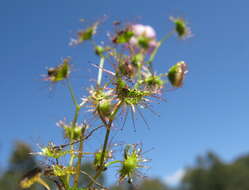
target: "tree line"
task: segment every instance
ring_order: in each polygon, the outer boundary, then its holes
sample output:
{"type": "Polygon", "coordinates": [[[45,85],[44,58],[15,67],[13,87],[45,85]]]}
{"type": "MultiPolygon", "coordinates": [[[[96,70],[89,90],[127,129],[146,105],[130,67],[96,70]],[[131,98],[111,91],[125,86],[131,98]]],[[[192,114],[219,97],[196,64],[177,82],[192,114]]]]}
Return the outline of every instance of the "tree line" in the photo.
{"type": "MultiPolygon", "coordinates": [[[[113,190],[249,190],[249,154],[241,156],[232,162],[231,163],[227,163],[221,159],[218,155],[212,152],[208,152],[203,156],[198,156],[194,165],[190,167],[186,168],[186,172],[179,186],[173,188],[166,185],[162,180],[154,178],[146,178],[137,180],[133,183],[124,182],[120,185],[113,185],[108,189],[113,190]]],[[[25,173],[37,167],[41,167],[41,165],[34,156],[30,154],[32,150],[28,144],[21,142],[16,142],[15,146],[9,158],[8,164],[4,171],[0,171],[0,190],[21,190],[19,183],[25,173]]],[[[93,175],[94,171],[94,167],[90,164],[84,164],[81,169],[93,175]]],[[[88,183],[90,179],[86,176],[82,175],[80,177],[80,182],[82,185],[88,183]]],[[[45,190],[42,186],[36,184],[27,190],[45,190]]],[[[50,181],[46,181],[52,187],[51,189],[55,190],[56,186],[50,181]]],[[[104,174],[100,179],[101,184],[105,184],[105,178],[104,174]]]]}

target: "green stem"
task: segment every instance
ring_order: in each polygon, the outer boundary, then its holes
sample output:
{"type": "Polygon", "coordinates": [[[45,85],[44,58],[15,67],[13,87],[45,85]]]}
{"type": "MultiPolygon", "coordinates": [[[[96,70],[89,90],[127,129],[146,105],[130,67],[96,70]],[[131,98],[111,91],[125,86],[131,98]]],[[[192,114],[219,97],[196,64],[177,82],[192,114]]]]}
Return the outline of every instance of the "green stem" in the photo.
{"type": "MultiPolygon", "coordinates": [[[[105,167],[104,162],[106,152],[108,143],[108,140],[110,135],[112,123],[115,118],[115,116],[117,113],[120,107],[121,107],[123,103],[124,102],[120,101],[115,105],[115,107],[110,117],[108,124],[106,125],[106,122],[103,123],[107,126],[106,127],[106,132],[105,136],[104,143],[101,155],[100,165],[98,170],[96,174],[93,178],[95,180],[100,176],[103,171],[104,167],[105,167]]],[[[93,181],[91,181],[88,185],[87,187],[91,187],[93,185],[93,181]]]]}
{"type": "Polygon", "coordinates": [[[117,160],[109,162],[108,163],[104,165],[107,167],[113,164],[120,163],[123,161],[117,160]]]}
{"type": "MultiPolygon", "coordinates": [[[[68,79],[67,82],[67,86],[69,90],[72,100],[75,106],[75,112],[74,117],[72,123],[72,127],[73,129],[76,125],[78,119],[79,113],[81,107],[80,106],[77,102],[73,89],[68,79]]],[[[74,139],[70,138],[70,154],[71,156],[69,162],[69,166],[73,166],[74,158],[75,158],[74,151],[74,144],[72,144],[73,140],[74,139]]],[[[70,175],[69,173],[66,177],[66,181],[68,186],[70,186],[70,175]]]]}
{"type": "MultiPolygon", "coordinates": [[[[70,167],[73,166],[74,158],[74,145],[70,145],[70,154],[71,156],[69,161],[69,165],[70,167]]],[[[68,187],[70,187],[70,176],[72,175],[68,174],[67,173],[66,180],[68,187]]]]}
{"type": "Polygon", "coordinates": [[[168,39],[174,34],[174,31],[172,31],[168,33],[159,41],[159,44],[154,50],[151,54],[151,55],[147,63],[149,66],[150,71],[152,75],[154,74],[153,70],[152,63],[154,60],[160,46],[168,39]]]}
{"type": "Polygon", "coordinates": [[[103,68],[105,59],[104,56],[101,56],[100,60],[98,73],[97,86],[100,87],[103,73],[103,68]]]}
{"type": "Polygon", "coordinates": [[[73,129],[76,125],[77,119],[78,121],[79,112],[81,107],[78,105],[75,107],[75,113],[72,124],[73,129]]]}
{"type": "Polygon", "coordinates": [[[79,178],[80,174],[81,162],[83,155],[83,140],[85,132],[87,126],[85,124],[83,128],[82,127],[82,132],[80,138],[80,142],[78,152],[79,150],[78,155],[78,159],[77,163],[76,174],[74,180],[74,187],[78,187],[79,178]]]}
{"type": "MultiPolygon", "coordinates": [[[[101,155],[101,159],[99,168],[96,174],[93,178],[95,180],[99,177],[102,172],[104,168],[104,160],[107,147],[108,143],[108,141],[111,129],[110,131],[110,127],[106,127],[106,132],[105,136],[104,143],[101,155]]],[[[92,180],[88,185],[88,187],[91,187],[92,186],[94,182],[92,180]]]]}
{"type": "Polygon", "coordinates": [[[74,91],[70,82],[68,78],[66,81],[68,81],[66,83],[68,88],[73,102],[76,107],[78,106],[78,105],[75,95],[74,91]]]}

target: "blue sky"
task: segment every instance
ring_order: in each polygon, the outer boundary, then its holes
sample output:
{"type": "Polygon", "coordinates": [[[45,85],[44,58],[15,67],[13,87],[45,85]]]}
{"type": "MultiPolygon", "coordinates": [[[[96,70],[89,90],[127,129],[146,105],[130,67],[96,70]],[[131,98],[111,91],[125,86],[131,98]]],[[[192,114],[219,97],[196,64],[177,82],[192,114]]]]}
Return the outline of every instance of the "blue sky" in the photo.
{"type": "MultiPolygon", "coordinates": [[[[183,16],[191,26],[194,37],[185,41],[174,38],[170,39],[160,50],[155,60],[156,70],[165,71],[177,61],[184,60],[188,63],[189,71],[183,88],[165,93],[166,102],[155,105],[153,109],[162,114],[159,118],[146,111],[145,115],[152,129],[147,130],[145,124],[139,118],[136,122],[137,133],[133,132],[131,123],[127,123],[127,130],[119,134],[119,138],[128,143],[143,142],[144,150],[155,149],[145,155],[153,160],[148,164],[152,167],[145,173],[150,176],[165,177],[193,163],[196,156],[210,150],[217,152],[224,160],[230,161],[239,155],[247,153],[249,149],[248,135],[249,131],[249,105],[248,76],[249,66],[248,62],[249,54],[249,28],[247,24],[249,16],[248,10],[249,2],[245,0],[238,1],[212,0],[207,1],[199,0],[156,0],[152,1],[144,0],[128,0],[124,1],[110,0],[101,1],[79,0],[70,1],[62,0],[36,0],[10,0],[1,2],[0,11],[0,21],[1,25],[0,46],[1,73],[0,78],[0,123],[0,168],[5,168],[9,154],[15,140],[24,140],[36,147],[36,143],[45,144],[49,141],[61,142],[62,132],[55,124],[60,119],[72,117],[73,108],[67,91],[63,85],[57,85],[49,92],[49,85],[42,81],[41,75],[46,73],[46,68],[57,65],[62,57],[71,56],[74,64],[74,70],[72,74],[72,81],[77,90],[78,97],[82,97],[88,84],[88,79],[96,76],[96,70],[89,65],[97,61],[88,45],[74,48],[68,46],[68,42],[77,30],[84,26],[79,22],[80,18],[85,18],[90,22],[107,15],[110,21],[115,20],[136,21],[153,26],[156,30],[159,38],[173,27],[168,20],[168,16],[183,16]]],[[[96,149],[96,144],[92,143],[89,148],[96,149]]],[[[99,134],[94,142],[98,142],[99,134]]]]}

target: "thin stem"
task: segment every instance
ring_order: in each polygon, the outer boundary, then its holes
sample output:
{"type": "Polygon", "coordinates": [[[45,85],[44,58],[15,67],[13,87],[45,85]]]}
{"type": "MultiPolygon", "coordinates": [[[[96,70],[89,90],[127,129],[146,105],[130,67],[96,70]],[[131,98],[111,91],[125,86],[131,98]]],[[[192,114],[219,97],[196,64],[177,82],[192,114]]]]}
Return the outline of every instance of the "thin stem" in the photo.
{"type": "Polygon", "coordinates": [[[175,32],[175,30],[172,31],[168,33],[160,40],[160,44],[162,44],[172,36],[175,32]]]}
{"type": "Polygon", "coordinates": [[[105,166],[107,167],[113,164],[119,163],[123,162],[119,160],[113,160],[115,161],[108,162],[105,166]]]}
{"type": "Polygon", "coordinates": [[[150,71],[152,74],[152,75],[154,74],[153,70],[152,63],[154,60],[160,46],[168,39],[174,34],[174,31],[170,31],[172,32],[167,33],[159,42],[158,46],[155,48],[151,54],[151,55],[147,63],[149,66],[150,71]]]}
{"type": "Polygon", "coordinates": [[[62,149],[68,146],[76,144],[80,142],[88,139],[93,133],[105,125],[101,125],[95,128],[91,131],[85,136],[81,139],[73,141],[73,142],[61,145],[54,147],[55,148],[62,149]]]}
{"type": "Polygon", "coordinates": [[[78,105],[75,107],[75,113],[72,124],[73,129],[76,125],[77,119],[78,121],[79,112],[81,107],[78,105]]]}
{"type": "Polygon", "coordinates": [[[104,56],[101,56],[99,66],[98,77],[97,82],[97,86],[100,87],[101,85],[102,76],[103,72],[103,68],[105,59],[104,56]]]}
{"type": "MultiPolygon", "coordinates": [[[[111,130],[112,123],[115,118],[116,115],[119,109],[123,103],[123,101],[119,101],[115,106],[113,111],[109,119],[107,126],[105,121],[104,123],[106,126],[106,132],[104,140],[104,143],[101,155],[100,165],[98,170],[96,174],[93,178],[95,180],[100,176],[103,170],[105,165],[104,166],[104,161],[107,148],[109,138],[111,130]]],[[[91,187],[93,184],[92,180],[88,185],[88,187],[91,187]]]]}
{"type": "MultiPolygon", "coordinates": [[[[103,170],[104,166],[104,160],[107,147],[108,143],[108,141],[111,129],[110,131],[110,128],[112,127],[107,127],[106,125],[106,132],[105,136],[104,143],[101,155],[101,159],[99,168],[96,174],[93,178],[95,180],[99,177],[103,170]]],[[[91,187],[92,186],[94,182],[92,180],[88,185],[88,187],[91,187]]]]}
{"type": "Polygon", "coordinates": [[[88,173],[81,170],[80,172],[85,175],[94,183],[103,189],[108,190],[106,188],[95,180],[94,181],[93,177],[88,174],[88,173]]]}
{"type": "MultiPolygon", "coordinates": [[[[75,106],[75,112],[74,117],[72,123],[72,128],[75,128],[78,118],[80,109],[81,108],[79,104],[77,102],[74,91],[71,84],[69,80],[67,80],[67,86],[69,90],[72,100],[75,106]]],[[[74,139],[70,138],[70,154],[71,156],[69,162],[69,166],[73,166],[74,158],[75,158],[74,151],[74,144],[72,144],[73,140],[74,139]]],[[[66,181],[68,186],[70,186],[70,175],[69,173],[66,177],[66,181]]]]}
{"type": "MultiPolygon", "coordinates": [[[[69,161],[69,165],[70,167],[73,166],[74,156],[74,145],[70,145],[70,154],[71,156],[69,161]]],[[[68,186],[70,186],[70,176],[72,175],[68,174],[66,178],[66,183],[67,181],[68,186]]]]}
{"type": "Polygon", "coordinates": [[[81,142],[80,140],[79,148],[78,159],[77,163],[76,174],[74,180],[74,187],[78,187],[79,178],[80,174],[81,161],[83,157],[83,141],[82,139],[84,138],[84,134],[87,126],[85,124],[83,128],[82,127],[82,132],[80,138],[81,142]]]}
{"type": "Polygon", "coordinates": [[[78,105],[75,95],[74,91],[70,82],[68,78],[66,81],[66,83],[68,88],[73,102],[76,107],[78,106],[78,105]]]}

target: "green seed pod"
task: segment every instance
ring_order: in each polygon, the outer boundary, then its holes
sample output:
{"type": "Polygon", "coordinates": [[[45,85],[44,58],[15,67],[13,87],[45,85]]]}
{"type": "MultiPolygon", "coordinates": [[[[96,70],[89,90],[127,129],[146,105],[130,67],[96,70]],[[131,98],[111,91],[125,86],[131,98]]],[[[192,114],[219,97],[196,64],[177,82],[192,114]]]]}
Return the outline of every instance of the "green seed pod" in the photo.
{"type": "Polygon", "coordinates": [[[84,41],[92,39],[93,35],[95,34],[99,23],[97,22],[95,23],[90,27],[84,30],[78,32],[78,42],[77,44],[84,42],[84,41]]]}
{"type": "Polygon", "coordinates": [[[96,55],[101,56],[102,56],[103,52],[104,54],[105,49],[101,46],[99,46],[99,45],[95,47],[95,51],[96,55]]]}
{"type": "Polygon", "coordinates": [[[99,151],[95,153],[94,162],[94,166],[97,168],[99,168],[101,163],[100,164],[101,160],[101,156],[102,152],[100,151],[99,151]]]}
{"type": "Polygon", "coordinates": [[[113,41],[113,43],[121,44],[129,42],[129,41],[134,34],[131,30],[127,29],[117,32],[116,36],[114,37],[112,41],[113,41]]]}
{"type": "Polygon", "coordinates": [[[172,86],[176,87],[180,87],[182,86],[185,75],[187,72],[187,66],[185,62],[183,61],[181,61],[179,62],[170,68],[168,74],[168,78],[172,86]]]}
{"type": "Polygon", "coordinates": [[[142,158],[140,154],[141,149],[136,149],[136,145],[126,145],[123,156],[124,156],[124,160],[121,163],[121,167],[119,171],[119,180],[122,181],[126,178],[130,181],[131,181],[133,176],[136,175],[138,169],[142,167],[141,164],[141,162],[145,162],[145,159],[142,158]]]}
{"type": "MultiPolygon", "coordinates": [[[[101,162],[102,150],[99,150],[99,151],[95,153],[94,162],[94,167],[97,169],[99,169],[101,162]]],[[[110,151],[106,151],[105,154],[104,159],[104,163],[110,158],[112,157],[112,152],[110,151]]]]}
{"type": "Polygon", "coordinates": [[[161,89],[165,83],[166,82],[159,77],[161,76],[152,75],[154,76],[150,76],[148,77],[144,80],[144,84],[146,85],[146,87],[152,90],[161,89]]]}
{"type": "Polygon", "coordinates": [[[113,109],[113,105],[110,100],[103,100],[101,101],[100,101],[97,108],[99,113],[103,116],[105,117],[109,117],[111,114],[113,109]]]}
{"type": "Polygon", "coordinates": [[[64,134],[65,138],[67,138],[71,140],[79,140],[81,136],[82,132],[82,126],[74,126],[76,127],[68,126],[63,126],[64,130],[64,134]]]}
{"type": "Polygon", "coordinates": [[[182,38],[186,38],[190,36],[191,36],[191,32],[189,28],[188,28],[186,23],[184,19],[182,18],[178,18],[170,17],[170,19],[174,24],[175,22],[175,31],[177,32],[178,36],[182,38]]]}
{"type": "Polygon", "coordinates": [[[140,63],[142,63],[144,59],[144,55],[141,53],[137,54],[136,55],[132,57],[132,62],[131,62],[135,67],[139,68],[143,65],[140,63]]]}
{"type": "Polygon", "coordinates": [[[127,159],[125,159],[122,166],[121,173],[125,174],[123,175],[129,175],[129,177],[131,173],[132,174],[136,169],[138,165],[138,163],[137,156],[134,154],[129,156],[128,155],[127,159]]]}
{"type": "Polygon", "coordinates": [[[59,65],[58,66],[53,68],[49,68],[48,71],[47,76],[48,74],[47,80],[50,80],[52,82],[57,82],[65,79],[68,78],[69,74],[70,74],[70,70],[69,59],[67,58],[66,57],[63,61],[63,63],[59,65]]]}
{"type": "Polygon", "coordinates": [[[118,74],[122,74],[120,75],[125,76],[129,78],[132,78],[135,74],[136,69],[133,64],[127,63],[129,62],[123,62],[125,63],[120,63],[118,69],[118,74]]]}

